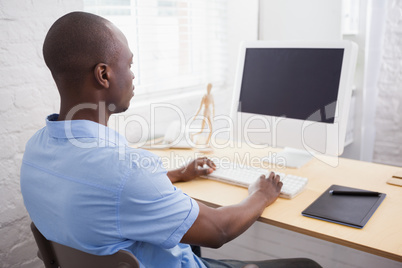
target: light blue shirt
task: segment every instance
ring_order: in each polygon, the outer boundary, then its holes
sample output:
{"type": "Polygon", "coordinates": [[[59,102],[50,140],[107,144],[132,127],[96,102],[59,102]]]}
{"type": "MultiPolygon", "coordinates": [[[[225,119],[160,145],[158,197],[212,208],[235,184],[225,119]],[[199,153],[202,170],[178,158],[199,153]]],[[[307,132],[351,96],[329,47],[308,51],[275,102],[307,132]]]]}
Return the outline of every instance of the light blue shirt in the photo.
{"type": "Polygon", "coordinates": [[[103,255],[113,254],[121,249],[131,251],[138,259],[143,267],[205,267],[201,260],[193,254],[189,245],[179,243],[183,236],[192,225],[198,216],[199,208],[196,202],[172,185],[159,158],[148,151],[128,147],[125,138],[111,129],[97,123],[85,120],[57,121],[58,114],[48,116],[45,127],[37,132],[27,143],[21,170],[21,189],[25,205],[32,220],[43,235],[48,239],[92,254],[103,255]]]}

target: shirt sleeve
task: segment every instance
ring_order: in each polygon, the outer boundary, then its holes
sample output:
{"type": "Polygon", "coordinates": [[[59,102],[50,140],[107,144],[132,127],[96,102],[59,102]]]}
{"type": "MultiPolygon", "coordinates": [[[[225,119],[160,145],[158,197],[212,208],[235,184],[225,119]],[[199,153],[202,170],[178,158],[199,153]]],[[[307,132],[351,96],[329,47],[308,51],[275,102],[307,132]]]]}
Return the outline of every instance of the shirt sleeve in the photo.
{"type": "Polygon", "coordinates": [[[148,160],[133,162],[125,183],[122,188],[118,204],[118,226],[121,237],[130,240],[146,242],[157,245],[164,248],[171,248],[177,245],[183,236],[192,225],[198,216],[199,210],[197,202],[172,185],[168,177],[165,169],[163,169],[159,158],[149,153],[143,153],[139,159],[149,158],[148,160]]]}

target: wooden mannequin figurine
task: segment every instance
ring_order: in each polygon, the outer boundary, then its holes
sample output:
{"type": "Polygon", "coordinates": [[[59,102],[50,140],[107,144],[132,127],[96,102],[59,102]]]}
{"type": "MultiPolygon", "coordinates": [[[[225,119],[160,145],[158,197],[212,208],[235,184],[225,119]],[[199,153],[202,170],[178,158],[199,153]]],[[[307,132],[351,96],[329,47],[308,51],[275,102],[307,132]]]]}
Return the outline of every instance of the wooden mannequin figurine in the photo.
{"type": "Polygon", "coordinates": [[[208,146],[212,135],[212,130],[211,109],[211,105],[212,107],[212,119],[215,115],[215,109],[214,102],[212,94],[210,94],[212,88],[212,84],[209,83],[207,86],[207,92],[203,97],[199,108],[193,120],[195,120],[204,105],[204,110],[203,117],[204,115],[204,120],[202,120],[201,131],[195,133],[191,136],[192,140],[195,135],[201,134],[204,130],[205,126],[205,118],[207,122],[210,132],[207,139],[205,144],[208,146]]]}

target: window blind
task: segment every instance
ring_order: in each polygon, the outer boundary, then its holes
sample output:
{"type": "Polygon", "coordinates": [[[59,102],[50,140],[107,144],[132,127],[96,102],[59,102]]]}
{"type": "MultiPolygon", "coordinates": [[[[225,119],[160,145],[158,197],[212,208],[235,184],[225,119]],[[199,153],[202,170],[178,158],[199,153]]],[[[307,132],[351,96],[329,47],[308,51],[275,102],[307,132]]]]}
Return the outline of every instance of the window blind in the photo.
{"type": "Polygon", "coordinates": [[[176,92],[188,91],[200,89],[205,90],[206,83],[211,83],[216,87],[223,85],[226,79],[227,57],[226,49],[227,35],[227,0],[84,0],[84,6],[86,11],[102,16],[111,21],[124,32],[134,55],[133,71],[135,75],[136,95],[140,96],[176,92]]]}

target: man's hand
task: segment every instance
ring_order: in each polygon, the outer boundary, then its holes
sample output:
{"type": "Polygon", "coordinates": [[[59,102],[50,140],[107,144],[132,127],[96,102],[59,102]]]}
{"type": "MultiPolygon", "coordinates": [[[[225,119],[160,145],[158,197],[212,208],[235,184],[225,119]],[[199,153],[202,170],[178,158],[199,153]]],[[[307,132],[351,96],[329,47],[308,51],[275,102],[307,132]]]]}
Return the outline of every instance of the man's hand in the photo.
{"type": "Polygon", "coordinates": [[[206,157],[201,157],[203,158],[198,158],[194,160],[187,165],[178,169],[170,171],[167,174],[172,183],[181,181],[183,182],[190,181],[200,176],[207,175],[211,173],[216,169],[216,165],[214,164],[212,160],[211,160],[206,157]],[[204,164],[208,166],[208,168],[203,168],[204,164]]]}
{"type": "Polygon", "coordinates": [[[280,180],[280,175],[275,175],[272,171],[267,178],[263,175],[252,184],[249,187],[249,195],[257,194],[261,195],[261,198],[265,198],[266,200],[266,206],[268,206],[274,202],[278,197],[283,184],[280,180]]]}

